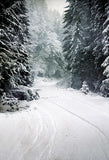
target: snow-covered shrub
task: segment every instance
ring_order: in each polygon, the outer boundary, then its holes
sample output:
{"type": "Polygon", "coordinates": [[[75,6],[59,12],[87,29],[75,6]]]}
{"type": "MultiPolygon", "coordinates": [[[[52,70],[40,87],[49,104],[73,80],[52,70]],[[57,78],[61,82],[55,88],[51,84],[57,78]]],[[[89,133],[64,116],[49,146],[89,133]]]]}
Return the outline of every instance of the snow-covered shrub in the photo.
{"type": "MultiPolygon", "coordinates": [[[[37,90],[33,90],[28,87],[20,86],[18,87],[20,88],[15,88],[11,90],[8,91],[10,92],[2,92],[2,95],[0,99],[0,111],[4,111],[2,112],[9,111],[15,111],[20,109],[21,107],[22,109],[22,104],[21,102],[24,101],[28,101],[37,100],[39,97],[39,93],[38,95],[37,90]]],[[[24,109],[26,106],[23,107],[24,109]]]]}
{"type": "Polygon", "coordinates": [[[102,93],[102,96],[109,97],[109,78],[108,78],[103,81],[102,82],[101,88],[100,89],[102,93]]]}
{"type": "Polygon", "coordinates": [[[81,90],[84,94],[88,94],[89,93],[89,89],[88,85],[86,81],[83,81],[82,87],[81,90]]]}
{"type": "Polygon", "coordinates": [[[32,90],[31,88],[22,86],[19,86],[19,88],[15,88],[11,90],[10,90],[9,94],[13,97],[14,97],[21,101],[24,100],[29,101],[36,100],[40,97],[39,96],[37,92],[37,90],[32,90]]]}
{"type": "Polygon", "coordinates": [[[5,92],[4,92],[0,99],[0,111],[4,112],[7,111],[12,111],[19,110],[19,106],[18,108],[19,103],[17,98],[13,97],[10,96],[10,97],[7,96],[5,92]]]}

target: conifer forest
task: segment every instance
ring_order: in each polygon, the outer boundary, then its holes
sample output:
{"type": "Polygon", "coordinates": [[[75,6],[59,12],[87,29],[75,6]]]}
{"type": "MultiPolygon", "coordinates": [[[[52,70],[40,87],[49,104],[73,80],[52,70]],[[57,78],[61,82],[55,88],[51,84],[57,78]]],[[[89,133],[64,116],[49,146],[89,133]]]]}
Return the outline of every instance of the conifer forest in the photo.
{"type": "Polygon", "coordinates": [[[0,160],[109,160],[109,103],[109,0],[0,0],[0,135],[1,139],[0,150],[0,160]]]}

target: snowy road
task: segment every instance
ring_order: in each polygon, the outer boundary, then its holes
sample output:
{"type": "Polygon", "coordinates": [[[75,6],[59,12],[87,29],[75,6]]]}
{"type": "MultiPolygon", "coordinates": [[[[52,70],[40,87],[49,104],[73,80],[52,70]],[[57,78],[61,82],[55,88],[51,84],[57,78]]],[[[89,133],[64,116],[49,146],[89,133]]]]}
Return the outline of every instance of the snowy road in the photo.
{"type": "Polygon", "coordinates": [[[109,160],[109,100],[99,96],[91,95],[85,95],[77,91],[70,89],[65,89],[59,88],[55,86],[55,82],[50,82],[47,80],[42,80],[37,86],[39,89],[40,99],[37,101],[30,102],[30,108],[25,111],[14,113],[0,114],[0,160],[109,160]]]}

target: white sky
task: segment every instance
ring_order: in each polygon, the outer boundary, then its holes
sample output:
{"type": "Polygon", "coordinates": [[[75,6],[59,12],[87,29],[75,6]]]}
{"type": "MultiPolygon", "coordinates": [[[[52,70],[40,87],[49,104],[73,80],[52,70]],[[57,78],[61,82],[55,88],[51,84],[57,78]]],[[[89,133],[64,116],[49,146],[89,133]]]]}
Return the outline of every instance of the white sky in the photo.
{"type": "Polygon", "coordinates": [[[46,0],[47,2],[48,8],[51,10],[56,10],[61,14],[63,14],[64,10],[64,8],[66,4],[65,5],[66,0],[46,0]]]}

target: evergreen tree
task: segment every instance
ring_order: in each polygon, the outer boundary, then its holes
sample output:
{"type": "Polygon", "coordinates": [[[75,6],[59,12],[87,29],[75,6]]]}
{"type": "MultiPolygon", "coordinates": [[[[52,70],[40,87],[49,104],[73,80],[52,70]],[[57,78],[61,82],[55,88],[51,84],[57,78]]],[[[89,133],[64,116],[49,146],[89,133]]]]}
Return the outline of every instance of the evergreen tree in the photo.
{"type": "Polygon", "coordinates": [[[109,96],[109,2],[107,2],[105,6],[106,19],[103,26],[104,30],[103,31],[103,42],[102,40],[103,44],[103,51],[105,59],[103,63],[102,64],[102,65],[105,69],[103,73],[103,74],[105,77],[102,83],[101,90],[103,94],[103,95],[108,96],[109,96]]]}
{"type": "Polygon", "coordinates": [[[48,11],[48,9],[45,0],[40,1],[36,0],[34,4],[34,0],[29,1],[27,0],[28,8],[29,8],[30,26],[31,42],[30,46],[31,50],[31,54],[33,55],[34,66],[34,70],[36,70],[36,74],[46,76],[48,77],[57,76],[57,77],[62,75],[63,69],[64,68],[62,64],[63,62],[62,48],[61,41],[61,31],[59,34],[58,31],[60,30],[61,26],[61,20],[60,16],[57,12],[53,11],[48,11]]]}
{"type": "Polygon", "coordinates": [[[63,49],[64,47],[65,56],[68,66],[67,64],[68,71],[69,69],[72,74],[72,87],[76,88],[80,88],[83,81],[87,81],[90,88],[90,89],[94,90],[98,90],[100,87],[101,82],[103,78],[102,72],[103,72],[101,65],[103,63],[104,57],[102,51],[102,37],[103,23],[105,19],[104,13],[105,7],[105,1],[102,2],[98,0],[91,0],[85,1],[87,0],[79,1],[81,0],[76,0],[70,1],[72,0],[68,0],[66,1],[70,3],[69,4],[66,11],[65,12],[64,20],[65,26],[66,31],[64,32],[65,36],[64,43],[63,49]]]}
{"type": "Polygon", "coordinates": [[[96,87],[100,89],[100,86],[103,79],[103,73],[102,75],[103,69],[101,66],[102,62],[103,64],[104,58],[102,50],[103,46],[102,41],[103,35],[102,37],[103,25],[105,18],[105,0],[103,1],[96,0],[92,0],[91,3],[92,4],[91,11],[91,31],[93,36],[92,37],[92,50],[93,48],[92,52],[94,56],[94,63],[95,67],[96,75],[95,79],[96,87]]]}
{"type": "MultiPolygon", "coordinates": [[[[68,65],[68,69],[72,74],[72,87],[76,88],[80,88],[81,86],[82,81],[86,80],[88,83],[88,81],[91,82],[92,77],[93,77],[91,73],[89,76],[89,73],[93,72],[94,68],[94,63],[93,61],[94,57],[91,53],[90,37],[91,35],[90,29],[89,12],[89,6],[88,2],[84,1],[80,1],[74,0],[76,1],[68,1],[69,3],[68,8],[65,12],[64,22],[66,31],[64,32],[66,36],[65,37],[64,42],[64,46],[63,46],[65,54],[65,58],[67,59],[68,65]],[[88,70],[92,70],[90,71],[92,72],[88,71],[88,70]]],[[[91,84],[90,85],[91,87],[91,84]]]]}
{"type": "Polygon", "coordinates": [[[31,67],[29,63],[29,56],[27,53],[26,45],[28,41],[28,21],[26,13],[27,11],[25,7],[25,0],[16,0],[18,1],[12,0],[6,0],[8,1],[4,1],[0,2],[0,49],[0,87],[2,91],[8,91],[8,90],[16,87],[19,85],[27,85],[31,83],[32,77],[31,71],[31,67]]]}
{"type": "Polygon", "coordinates": [[[81,90],[84,94],[88,94],[89,92],[89,88],[86,81],[83,81],[82,87],[81,90]]]}

